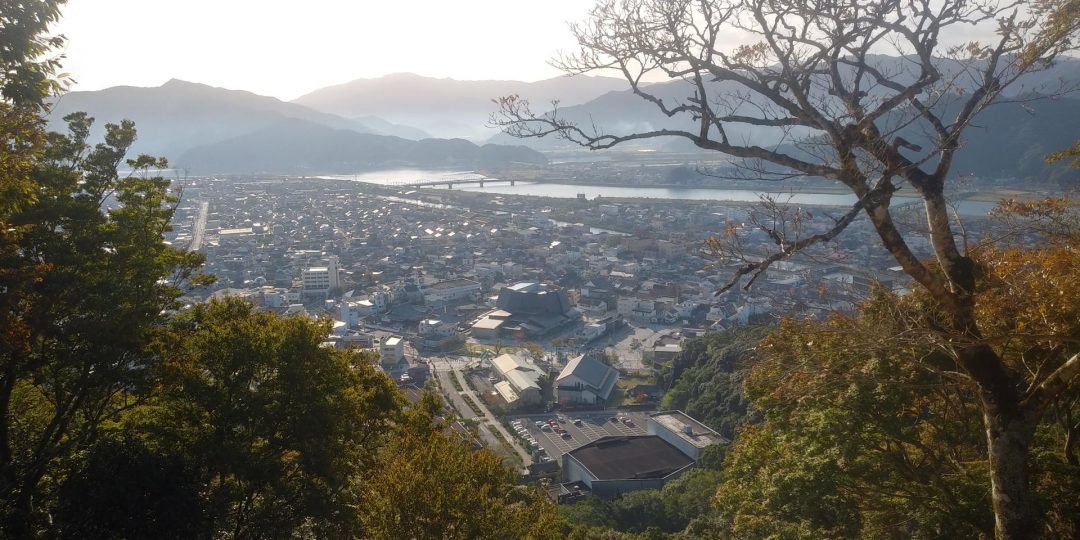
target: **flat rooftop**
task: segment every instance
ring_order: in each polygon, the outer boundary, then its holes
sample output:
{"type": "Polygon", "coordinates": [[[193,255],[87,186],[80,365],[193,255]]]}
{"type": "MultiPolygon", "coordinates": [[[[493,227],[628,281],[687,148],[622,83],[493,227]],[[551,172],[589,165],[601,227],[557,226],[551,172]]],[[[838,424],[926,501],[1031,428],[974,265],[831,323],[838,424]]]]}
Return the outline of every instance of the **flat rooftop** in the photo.
{"type": "Polygon", "coordinates": [[[680,411],[661,411],[650,415],[649,420],[654,422],[698,448],[703,448],[715,444],[728,444],[728,440],[700,422],[680,411]]]}
{"type": "Polygon", "coordinates": [[[233,236],[248,235],[253,234],[253,228],[236,228],[234,229],[223,229],[218,232],[219,237],[222,236],[233,236]]]}
{"type": "Polygon", "coordinates": [[[655,435],[626,437],[603,437],[568,453],[590,471],[597,480],[610,480],[663,478],[693,463],[692,459],[672,445],[655,435]]]}
{"type": "Polygon", "coordinates": [[[479,288],[479,283],[471,280],[463,279],[456,279],[454,280],[440,281],[425,287],[430,290],[441,290],[475,286],[479,288]]]}
{"type": "Polygon", "coordinates": [[[488,317],[484,317],[475,323],[472,327],[473,329],[488,330],[493,330],[497,329],[502,326],[506,321],[498,319],[493,319],[488,317]]]}

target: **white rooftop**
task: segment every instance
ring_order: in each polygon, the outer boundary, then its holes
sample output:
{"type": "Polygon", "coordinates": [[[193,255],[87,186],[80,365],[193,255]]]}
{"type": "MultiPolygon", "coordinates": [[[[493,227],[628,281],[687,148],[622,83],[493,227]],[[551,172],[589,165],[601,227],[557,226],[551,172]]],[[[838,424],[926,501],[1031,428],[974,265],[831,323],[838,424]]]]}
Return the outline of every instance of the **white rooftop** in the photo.
{"type": "Polygon", "coordinates": [[[715,444],[725,444],[730,442],[710,428],[680,411],[662,411],[650,415],[649,419],[698,448],[703,448],[715,444]]]}

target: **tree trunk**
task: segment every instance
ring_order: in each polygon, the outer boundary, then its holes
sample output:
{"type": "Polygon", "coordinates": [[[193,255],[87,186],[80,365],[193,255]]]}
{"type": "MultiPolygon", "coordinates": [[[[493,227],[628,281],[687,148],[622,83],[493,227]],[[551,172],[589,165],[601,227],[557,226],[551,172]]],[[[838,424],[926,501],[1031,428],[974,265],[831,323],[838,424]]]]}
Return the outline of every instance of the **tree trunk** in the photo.
{"type": "Polygon", "coordinates": [[[984,399],[984,419],[987,435],[992,493],[992,501],[995,518],[995,535],[998,540],[1014,540],[1040,537],[1040,530],[1035,509],[1028,465],[1031,444],[1038,421],[1029,414],[1002,414],[995,406],[984,399]]]}

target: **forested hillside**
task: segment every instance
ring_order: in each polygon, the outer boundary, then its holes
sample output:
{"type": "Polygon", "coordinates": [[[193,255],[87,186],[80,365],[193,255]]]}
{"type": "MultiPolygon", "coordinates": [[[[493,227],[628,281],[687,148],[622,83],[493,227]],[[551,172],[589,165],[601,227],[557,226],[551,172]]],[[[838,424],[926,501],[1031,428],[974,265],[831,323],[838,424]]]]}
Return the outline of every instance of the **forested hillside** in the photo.
{"type": "Polygon", "coordinates": [[[46,97],[60,88],[52,77],[60,67],[50,54],[63,42],[46,34],[64,2],[42,1],[0,4],[0,153],[0,463],[0,536],[7,538],[336,538],[443,537],[554,538],[555,508],[538,489],[516,485],[512,473],[488,450],[473,451],[452,428],[454,419],[431,393],[410,404],[368,353],[322,347],[331,322],[256,311],[252,305],[235,299],[183,308],[180,297],[214,279],[199,272],[203,257],[164,242],[180,194],[152,171],[169,166],[164,159],[127,154],[138,133],[132,121],[104,125],[104,140],[93,139],[93,119],[82,113],[68,114],[64,133],[45,133],[46,97]]]}

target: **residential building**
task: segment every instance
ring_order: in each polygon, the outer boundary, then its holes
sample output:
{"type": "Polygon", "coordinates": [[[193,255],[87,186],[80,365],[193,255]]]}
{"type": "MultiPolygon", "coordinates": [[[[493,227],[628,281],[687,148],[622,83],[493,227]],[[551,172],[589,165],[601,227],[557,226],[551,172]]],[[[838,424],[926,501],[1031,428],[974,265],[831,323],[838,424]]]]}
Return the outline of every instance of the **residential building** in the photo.
{"type": "Polygon", "coordinates": [[[404,339],[399,336],[391,336],[382,340],[379,344],[380,363],[384,365],[395,365],[400,363],[405,360],[404,347],[404,339]]]}

